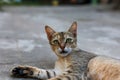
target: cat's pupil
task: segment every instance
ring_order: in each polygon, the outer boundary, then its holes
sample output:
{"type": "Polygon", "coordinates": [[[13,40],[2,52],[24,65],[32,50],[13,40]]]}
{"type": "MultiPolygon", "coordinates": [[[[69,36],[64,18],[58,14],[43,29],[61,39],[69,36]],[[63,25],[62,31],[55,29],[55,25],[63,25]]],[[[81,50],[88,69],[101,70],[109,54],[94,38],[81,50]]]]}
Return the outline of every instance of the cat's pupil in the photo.
{"type": "Polygon", "coordinates": [[[53,42],[54,44],[58,44],[58,40],[54,40],[53,42]]]}
{"type": "Polygon", "coordinates": [[[71,37],[70,39],[69,37],[67,40],[66,38],[66,43],[71,43],[72,41],[71,37]]]}

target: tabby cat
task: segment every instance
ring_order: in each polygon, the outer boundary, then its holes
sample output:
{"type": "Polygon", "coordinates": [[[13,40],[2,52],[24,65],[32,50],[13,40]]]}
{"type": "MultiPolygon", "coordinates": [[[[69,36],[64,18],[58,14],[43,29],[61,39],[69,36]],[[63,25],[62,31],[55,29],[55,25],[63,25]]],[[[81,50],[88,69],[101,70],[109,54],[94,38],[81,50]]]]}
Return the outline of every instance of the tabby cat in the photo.
{"type": "Polygon", "coordinates": [[[45,26],[45,30],[49,41],[49,43],[52,49],[55,53],[57,55],[58,59],[55,64],[55,68],[53,70],[49,70],[41,69],[36,67],[30,66],[18,66],[13,68],[11,72],[13,76],[20,77],[31,77],[46,80],[120,80],[120,62],[117,60],[111,58],[100,56],[95,55],[95,54],[84,51],[78,48],[77,47],[77,24],[78,23],[74,22],[73,23],[69,29],[65,32],[58,32],[54,31],[51,27],[47,26],[45,26]]]}

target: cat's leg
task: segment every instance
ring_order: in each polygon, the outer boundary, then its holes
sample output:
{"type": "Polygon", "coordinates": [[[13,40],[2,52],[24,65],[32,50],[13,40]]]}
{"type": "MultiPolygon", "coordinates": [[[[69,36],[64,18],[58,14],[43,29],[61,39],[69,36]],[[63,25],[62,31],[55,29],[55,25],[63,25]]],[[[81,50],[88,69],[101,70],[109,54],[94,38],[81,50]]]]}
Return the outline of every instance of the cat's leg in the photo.
{"type": "Polygon", "coordinates": [[[40,69],[36,67],[30,66],[20,66],[13,68],[11,71],[11,75],[17,77],[28,77],[33,78],[44,79],[48,79],[56,76],[56,72],[53,70],[48,70],[40,69]]]}
{"type": "Polygon", "coordinates": [[[93,80],[89,78],[85,73],[81,74],[77,73],[68,73],[66,72],[65,74],[65,72],[61,75],[59,75],[55,77],[48,79],[49,80],[93,80]],[[67,73],[67,74],[66,75],[66,73],[67,73]]]}
{"type": "Polygon", "coordinates": [[[83,75],[73,74],[69,74],[67,75],[61,75],[48,79],[49,80],[92,80],[89,78],[81,76],[83,75]]]}
{"type": "Polygon", "coordinates": [[[71,69],[70,68],[65,71],[61,73],[63,74],[61,74],[47,80],[92,80],[88,74],[88,71],[87,70],[81,73],[75,72],[71,69]]]}

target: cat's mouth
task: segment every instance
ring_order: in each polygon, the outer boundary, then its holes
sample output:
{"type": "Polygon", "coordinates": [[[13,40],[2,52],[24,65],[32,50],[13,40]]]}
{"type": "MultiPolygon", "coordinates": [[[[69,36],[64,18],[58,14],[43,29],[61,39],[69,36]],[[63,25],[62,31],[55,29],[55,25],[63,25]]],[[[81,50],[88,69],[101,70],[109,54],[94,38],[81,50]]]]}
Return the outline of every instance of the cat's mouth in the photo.
{"type": "Polygon", "coordinates": [[[57,54],[60,56],[66,56],[70,53],[72,49],[71,48],[67,48],[67,47],[63,50],[59,48],[58,47],[57,54]]]}
{"type": "Polygon", "coordinates": [[[65,51],[60,51],[60,54],[65,54],[69,52],[67,51],[63,50],[65,51]]]}

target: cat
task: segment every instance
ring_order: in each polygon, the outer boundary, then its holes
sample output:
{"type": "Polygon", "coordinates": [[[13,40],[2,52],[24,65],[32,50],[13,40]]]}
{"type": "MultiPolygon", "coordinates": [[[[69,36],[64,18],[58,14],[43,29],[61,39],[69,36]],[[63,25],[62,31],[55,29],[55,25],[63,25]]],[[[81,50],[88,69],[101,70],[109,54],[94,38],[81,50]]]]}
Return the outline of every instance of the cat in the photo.
{"type": "Polygon", "coordinates": [[[49,26],[45,26],[45,30],[47,35],[48,40],[52,50],[53,50],[58,58],[58,59],[55,64],[55,68],[51,70],[47,70],[38,68],[37,67],[29,66],[18,66],[13,68],[11,72],[12,76],[19,77],[31,77],[46,80],[120,80],[120,71],[119,66],[120,68],[120,63],[119,61],[108,57],[100,56],[97,55],[80,49],[77,46],[77,22],[73,22],[71,26],[68,30],[69,31],[63,32],[57,32],[50,27],[49,26]]]}

